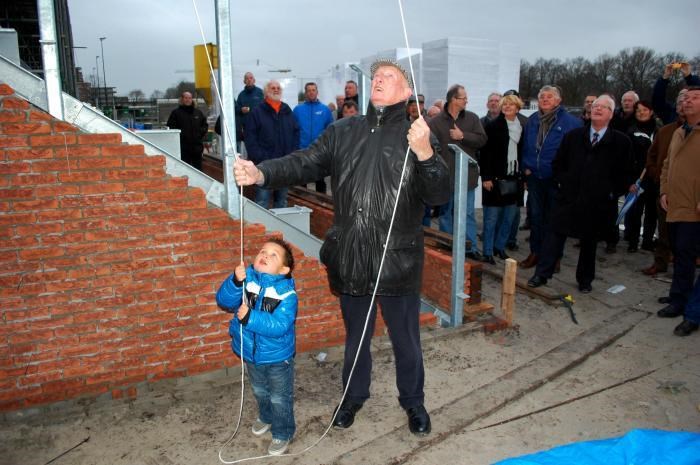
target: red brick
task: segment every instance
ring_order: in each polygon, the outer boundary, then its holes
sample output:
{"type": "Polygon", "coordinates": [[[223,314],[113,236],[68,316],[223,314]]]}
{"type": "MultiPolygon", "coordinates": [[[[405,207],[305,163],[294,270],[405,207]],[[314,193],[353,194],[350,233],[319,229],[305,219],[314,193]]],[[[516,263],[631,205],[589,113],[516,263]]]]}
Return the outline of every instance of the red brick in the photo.
{"type": "MultiPolygon", "coordinates": [[[[125,167],[133,168],[154,167],[161,167],[165,166],[166,161],[165,156],[161,155],[155,155],[153,156],[136,157],[130,158],[125,158],[124,161],[125,167]]],[[[134,147],[144,147],[142,146],[131,146],[134,147]]]]}
{"type": "Polygon", "coordinates": [[[69,171],[71,172],[64,171],[59,174],[59,181],[66,183],[72,183],[95,182],[103,180],[103,173],[99,171],[93,170],[88,171],[69,171]]]}
{"type": "Polygon", "coordinates": [[[27,210],[35,211],[55,209],[58,208],[59,203],[57,200],[51,198],[51,199],[30,200],[24,201],[13,201],[13,209],[16,211],[29,211],[27,210]]]}
{"type": "Polygon", "coordinates": [[[0,215],[0,227],[7,224],[12,225],[35,223],[37,216],[33,213],[10,213],[8,214],[0,215]]]}
{"type": "Polygon", "coordinates": [[[146,178],[146,170],[126,169],[121,169],[119,170],[110,170],[105,172],[105,179],[110,180],[131,180],[142,179],[146,178]]]}
{"type": "Polygon", "coordinates": [[[25,100],[13,97],[6,97],[2,99],[2,107],[5,109],[20,109],[25,110],[30,108],[29,103],[25,100]]]}
{"type": "MultiPolygon", "coordinates": [[[[31,164],[24,162],[13,162],[9,163],[3,162],[0,165],[0,175],[12,174],[23,173],[27,173],[31,171],[31,164]]],[[[1,138],[0,142],[2,142],[1,138]]]]}
{"type": "Polygon", "coordinates": [[[32,162],[32,171],[36,173],[51,171],[63,171],[76,170],[78,165],[77,160],[55,158],[50,160],[37,160],[32,162]]]}
{"type": "Polygon", "coordinates": [[[106,221],[102,219],[94,219],[92,220],[88,220],[68,221],[63,224],[63,228],[67,231],[80,230],[85,231],[93,229],[105,229],[106,221]]]}
{"type": "Polygon", "coordinates": [[[0,95],[10,95],[14,94],[14,89],[9,85],[5,83],[0,83],[0,95]]]}
{"type": "Polygon", "coordinates": [[[20,189],[16,188],[14,189],[0,189],[0,199],[26,199],[34,197],[34,189],[20,189]]]}
{"type": "Polygon", "coordinates": [[[115,133],[111,134],[82,134],[78,136],[78,144],[90,145],[113,144],[121,144],[122,140],[120,134],[115,133]]]}
{"type": "Polygon", "coordinates": [[[46,135],[30,136],[30,144],[32,147],[41,146],[60,146],[71,145],[76,143],[76,139],[75,135],[67,135],[46,135]]]}
{"type": "Polygon", "coordinates": [[[54,118],[49,114],[41,111],[30,110],[30,118],[28,118],[32,121],[50,121],[54,118]]]}
{"type": "Polygon", "coordinates": [[[49,340],[55,335],[52,329],[47,329],[42,331],[32,331],[24,333],[16,333],[8,337],[8,342],[11,344],[23,343],[36,341],[49,340]]]}
{"type": "Polygon", "coordinates": [[[53,173],[31,173],[33,174],[19,175],[13,177],[13,185],[17,186],[40,185],[51,184],[56,187],[58,180],[57,174],[53,173]]]}
{"type": "Polygon", "coordinates": [[[22,122],[26,121],[26,115],[24,112],[8,111],[0,111],[0,122],[22,122]]]}
{"type": "MultiPolygon", "coordinates": [[[[143,155],[145,154],[145,150],[143,145],[106,145],[101,147],[101,152],[103,156],[122,156],[143,155]]],[[[143,166],[147,165],[143,165],[133,164],[133,160],[125,159],[124,162],[126,167],[143,166]]]]}
{"type": "Polygon", "coordinates": [[[64,221],[72,219],[80,219],[82,216],[82,212],[77,209],[68,209],[62,207],[62,210],[49,210],[36,213],[36,221],[40,223],[47,223],[57,221],[64,221]]]}
{"type": "Polygon", "coordinates": [[[56,132],[75,132],[79,131],[79,129],[73,125],[62,121],[54,121],[53,126],[53,131],[56,132]]]}
{"type": "Polygon", "coordinates": [[[125,207],[117,205],[113,205],[105,207],[100,207],[86,208],[82,209],[82,218],[99,218],[108,219],[111,217],[126,215],[127,211],[125,207]]]}
{"type": "Polygon", "coordinates": [[[36,160],[44,158],[53,158],[54,152],[52,149],[36,149],[33,148],[29,149],[15,149],[6,151],[8,160],[36,160]]]}
{"type": "Polygon", "coordinates": [[[125,182],[124,184],[126,189],[130,191],[161,191],[166,188],[167,180],[163,179],[145,179],[147,180],[125,182]]]}
{"type": "Polygon", "coordinates": [[[86,170],[102,170],[110,168],[120,168],[123,164],[122,159],[118,158],[108,159],[110,158],[80,158],[78,164],[79,169],[86,170]]]}
{"type": "Polygon", "coordinates": [[[54,151],[56,158],[89,157],[96,158],[100,156],[100,146],[76,145],[72,145],[67,147],[68,154],[66,155],[66,147],[55,147],[54,151]]]}
{"type": "Polygon", "coordinates": [[[52,224],[33,224],[25,226],[17,226],[16,231],[17,235],[22,236],[31,236],[36,235],[58,233],[63,231],[63,225],[58,223],[52,224]]]}
{"type": "Polygon", "coordinates": [[[24,135],[31,134],[46,134],[51,132],[51,125],[44,123],[6,123],[2,125],[2,132],[6,134],[20,134],[24,135]]]}
{"type": "Polygon", "coordinates": [[[37,198],[52,197],[57,197],[72,195],[76,195],[80,194],[80,186],[76,185],[64,184],[55,184],[57,185],[37,187],[35,190],[35,194],[37,198]]]}
{"type": "Polygon", "coordinates": [[[41,259],[49,257],[58,257],[64,255],[64,250],[60,248],[36,248],[34,249],[29,249],[21,250],[19,253],[20,258],[24,260],[28,260],[41,259]]]}

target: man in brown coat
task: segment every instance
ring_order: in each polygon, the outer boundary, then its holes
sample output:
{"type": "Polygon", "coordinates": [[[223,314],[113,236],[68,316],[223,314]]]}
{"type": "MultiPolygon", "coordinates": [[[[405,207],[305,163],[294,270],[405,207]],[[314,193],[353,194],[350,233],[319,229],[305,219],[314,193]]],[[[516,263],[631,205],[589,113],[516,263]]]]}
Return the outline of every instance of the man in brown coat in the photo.
{"type": "MultiPolygon", "coordinates": [[[[465,88],[461,85],[455,84],[448,90],[444,110],[428,122],[430,129],[440,142],[441,148],[441,155],[445,160],[450,171],[450,180],[452,194],[448,203],[440,208],[440,214],[439,223],[441,231],[452,234],[453,230],[454,189],[455,179],[455,155],[447,144],[455,144],[474,158],[477,150],[486,144],[487,136],[476,114],[467,110],[468,97],[465,88]]],[[[475,216],[475,190],[478,184],[479,171],[476,165],[470,165],[467,186],[467,214],[466,237],[472,247],[467,251],[467,257],[476,260],[482,260],[477,248],[477,228],[475,216]]]]}
{"type": "Polygon", "coordinates": [[[683,104],[686,122],[673,133],[667,157],[664,162],[661,174],[661,187],[660,204],[667,212],[667,219],[674,258],[674,270],[670,293],[671,303],[657,312],[658,317],[671,318],[683,315],[685,319],[674,330],[675,335],[686,336],[700,328],[700,277],[694,284],[697,258],[700,254],[700,182],[698,182],[700,170],[700,86],[693,86],[688,88],[683,104]]]}
{"type": "MultiPolygon", "coordinates": [[[[646,170],[646,177],[652,180],[655,184],[657,189],[659,189],[661,173],[663,165],[668,153],[668,149],[674,132],[678,127],[682,126],[685,121],[682,105],[686,91],[684,88],[678,95],[676,103],[676,111],[678,115],[678,120],[664,126],[657,131],[652,144],[647,155],[646,170]]],[[[670,257],[670,248],[668,240],[668,232],[666,220],[666,211],[657,204],[658,231],[659,231],[658,241],[654,250],[654,263],[641,271],[645,274],[651,276],[668,271],[667,270],[670,257]]]]}

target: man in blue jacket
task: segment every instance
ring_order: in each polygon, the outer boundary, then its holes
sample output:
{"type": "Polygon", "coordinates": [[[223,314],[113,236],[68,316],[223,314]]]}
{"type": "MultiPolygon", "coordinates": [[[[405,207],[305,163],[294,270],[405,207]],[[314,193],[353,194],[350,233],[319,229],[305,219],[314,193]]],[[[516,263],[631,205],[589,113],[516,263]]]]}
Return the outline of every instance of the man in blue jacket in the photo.
{"type": "Polygon", "coordinates": [[[244,88],[239,94],[235,102],[236,124],[236,139],[239,145],[238,149],[240,152],[240,143],[244,141],[245,137],[245,124],[250,113],[253,109],[263,102],[264,98],[263,90],[255,85],[255,78],[252,72],[246,72],[244,76],[244,88]]]}
{"type": "Polygon", "coordinates": [[[561,104],[561,94],[558,88],[547,84],[539,90],[538,97],[538,105],[539,111],[530,116],[523,132],[524,141],[523,168],[526,180],[531,213],[530,255],[520,264],[524,268],[530,268],[536,265],[541,251],[545,230],[549,222],[549,213],[552,209],[555,191],[555,183],[552,176],[552,162],[565,134],[574,129],[582,126],[581,120],[567,112],[561,104]]]}
{"type": "MultiPolygon", "coordinates": [[[[295,107],[293,112],[300,129],[300,133],[299,148],[303,149],[307,147],[325,130],[327,126],[333,123],[333,116],[329,108],[318,100],[318,89],[316,83],[312,82],[305,83],[305,101],[295,107]]],[[[317,192],[326,193],[326,184],[324,179],[320,179],[315,182],[317,192]]]]}
{"type": "MultiPolygon", "coordinates": [[[[299,148],[299,127],[289,106],[282,101],[282,87],[278,81],[272,80],[265,85],[265,98],[262,104],[253,109],[246,123],[246,146],[249,160],[257,165],[263,161],[281,157],[290,153],[299,148]]],[[[273,208],[283,208],[287,206],[287,188],[267,189],[256,186],[255,202],[265,208],[269,208],[270,200],[273,196],[273,208]]]]}

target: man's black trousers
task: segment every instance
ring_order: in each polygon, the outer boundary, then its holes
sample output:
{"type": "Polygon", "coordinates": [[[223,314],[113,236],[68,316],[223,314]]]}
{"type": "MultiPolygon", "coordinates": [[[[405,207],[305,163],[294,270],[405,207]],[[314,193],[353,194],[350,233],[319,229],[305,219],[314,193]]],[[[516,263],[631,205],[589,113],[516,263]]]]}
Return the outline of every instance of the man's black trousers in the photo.
{"type": "MultiPolygon", "coordinates": [[[[422,405],[424,401],[424,370],[419,329],[419,318],[420,300],[418,295],[393,297],[377,296],[382,312],[382,316],[387,326],[395,357],[396,383],[399,393],[399,403],[405,409],[422,405]]],[[[360,341],[372,295],[356,296],[342,294],[340,298],[341,308],[346,331],[346,338],[343,374],[343,387],[347,384],[360,341]]],[[[375,301],[355,369],[352,375],[346,399],[360,405],[370,397],[372,362],[370,350],[370,342],[374,332],[376,317],[376,301],[375,301]]]]}

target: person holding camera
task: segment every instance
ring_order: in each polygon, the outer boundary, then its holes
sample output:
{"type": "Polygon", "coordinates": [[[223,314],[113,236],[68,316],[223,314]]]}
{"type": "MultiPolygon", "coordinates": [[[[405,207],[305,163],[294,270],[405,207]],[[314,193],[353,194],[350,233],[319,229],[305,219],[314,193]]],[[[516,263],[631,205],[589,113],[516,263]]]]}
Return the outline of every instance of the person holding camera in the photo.
{"type": "Polygon", "coordinates": [[[653,112],[660,118],[665,125],[676,121],[678,117],[675,101],[667,101],[667,89],[673,74],[679,71],[682,75],[686,86],[696,86],[700,85],[700,77],[692,74],[691,65],[686,62],[673,62],[665,65],[663,75],[656,82],[653,89],[652,100],[653,112]]]}

